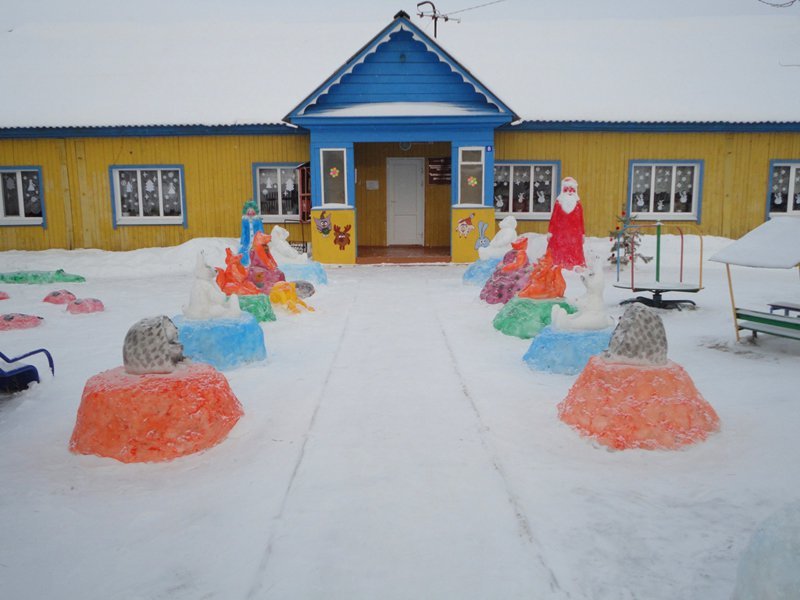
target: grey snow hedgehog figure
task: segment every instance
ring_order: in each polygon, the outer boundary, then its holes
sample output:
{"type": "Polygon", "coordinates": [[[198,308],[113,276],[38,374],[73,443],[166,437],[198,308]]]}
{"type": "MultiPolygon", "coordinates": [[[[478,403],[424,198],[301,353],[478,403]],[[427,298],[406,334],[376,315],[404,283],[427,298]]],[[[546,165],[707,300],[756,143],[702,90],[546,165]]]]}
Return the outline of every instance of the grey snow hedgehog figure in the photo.
{"type": "Polygon", "coordinates": [[[178,340],[178,329],[169,317],[163,315],[143,319],[134,324],[127,333],[123,345],[123,361],[126,372],[133,374],[160,373],[170,373],[174,371],[179,363],[184,360],[182,344],[178,340]]]}
{"type": "Polygon", "coordinates": [[[660,316],[653,310],[641,304],[635,303],[628,306],[613,333],[607,350],[603,351],[602,358],[609,362],[615,362],[646,365],[665,365],[667,361],[667,340],[664,326],[660,316]]]}

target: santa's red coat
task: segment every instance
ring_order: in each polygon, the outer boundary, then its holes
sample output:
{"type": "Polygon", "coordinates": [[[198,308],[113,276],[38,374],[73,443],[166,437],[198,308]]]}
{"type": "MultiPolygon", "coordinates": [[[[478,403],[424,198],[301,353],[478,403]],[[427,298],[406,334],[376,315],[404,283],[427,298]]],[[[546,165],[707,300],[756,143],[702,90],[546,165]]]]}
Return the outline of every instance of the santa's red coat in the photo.
{"type": "Polygon", "coordinates": [[[585,232],[582,207],[579,201],[570,213],[566,213],[559,202],[556,202],[551,217],[548,230],[551,235],[547,248],[551,255],[554,265],[567,269],[571,269],[577,266],[585,266],[585,259],[583,249],[583,244],[585,232]]]}

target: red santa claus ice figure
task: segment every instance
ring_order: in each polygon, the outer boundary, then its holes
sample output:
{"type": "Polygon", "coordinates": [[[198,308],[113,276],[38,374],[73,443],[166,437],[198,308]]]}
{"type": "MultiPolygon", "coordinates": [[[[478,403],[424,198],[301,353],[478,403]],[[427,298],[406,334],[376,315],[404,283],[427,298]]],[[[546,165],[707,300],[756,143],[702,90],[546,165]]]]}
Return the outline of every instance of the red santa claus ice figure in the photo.
{"type": "Polygon", "coordinates": [[[584,233],[585,235],[582,206],[577,191],[578,185],[575,179],[568,177],[561,181],[561,192],[558,196],[551,217],[548,230],[548,242],[547,249],[551,256],[554,265],[567,269],[571,269],[577,266],[586,266],[583,249],[584,233]]]}

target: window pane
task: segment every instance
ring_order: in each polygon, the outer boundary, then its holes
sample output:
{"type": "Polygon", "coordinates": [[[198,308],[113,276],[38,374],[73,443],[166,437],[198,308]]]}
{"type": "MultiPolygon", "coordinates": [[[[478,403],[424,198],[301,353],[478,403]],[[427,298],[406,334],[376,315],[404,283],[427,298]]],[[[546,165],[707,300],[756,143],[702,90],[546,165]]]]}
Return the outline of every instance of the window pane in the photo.
{"type": "Polygon", "coordinates": [[[462,163],[482,163],[482,150],[461,150],[461,159],[462,163]]]}
{"type": "Polygon", "coordinates": [[[40,192],[39,175],[37,171],[25,171],[21,172],[22,184],[24,217],[42,217],[42,210],[40,192]]]}
{"type": "Polygon", "coordinates": [[[180,182],[179,170],[161,170],[161,184],[163,203],[163,212],[164,216],[180,216],[182,209],[181,205],[180,182]]]}
{"type": "Polygon", "coordinates": [[[323,204],[346,204],[344,158],[345,154],[343,150],[326,150],[322,152],[322,168],[324,197],[323,198],[323,204]]]}
{"type": "Polygon", "coordinates": [[[137,170],[122,170],[118,171],[121,206],[121,216],[138,216],[140,215],[137,170]]]}
{"type": "Polygon", "coordinates": [[[461,164],[460,169],[461,174],[460,181],[460,203],[465,204],[482,204],[483,164],[461,164]]]}
{"type": "Polygon", "coordinates": [[[683,212],[693,212],[693,200],[695,193],[694,187],[695,179],[695,167],[691,166],[677,166],[675,172],[675,184],[674,207],[674,212],[678,213],[683,212]]]}
{"type": "Polygon", "coordinates": [[[654,201],[654,212],[671,212],[671,203],[673,176],[673,166],[660,166],[655,168],[654,201]]]}
{"type": "Polygon", "coordinates": [[[633,170],[631,212],[651,212],[650,208],[651,192],[650,186],[652,170],[651,166],[635,166],[633,170]]]}
{"type": "Polygon", "coordinates": [[[530,212],[530,190],[531,168],[528,166],[522,166],[514,165],[512,174],[513,178],[513,212],[530,212]]]}
{"type": "Polygon", "coordinates": [[[493,194],[495,210],[502,212],[510,212],[509,206],[510,190],[509,184],[511,167],[509,166],[494,166],[494,189],[493,194]]]}
{"type": "Polygon", "coordinates": [[[261,168],[258,170],[259,190],[259,201],[260,211],[262,215],[279,215],[278,198],[278,168],[261,168]]]}
{"type": "Polygon", "coordinates": [[[787,212],[787,203],[789,191],[790,173],[790,166],[779,166],[773,168],[771,187],[770,212],[787,212]]]}
{"type": "Polygon", "coordinates": [[[5,216],[20,216],[19,205],[19,193],[17,183],[16,171],[11,173],[2,173],[2,189],[4,213],[5,216]]]}
{"type": "Polygon", "coordinates": [[[794,171],[795,175],[794,179],[793,198],[793,203],[792,207],[794,211],[800,210],[800,168],[794,166],[794,171]]]}
{"type": "Polygon", "coordinates": [[[296,174],[295,169],[289,168],[280,168],[281,192],[281,199],[283,210],[283,214],[292,215],[299,215],[298,198],[298,192],[296,184],[296,174]]]}
{"type": "Polygon", "coordinates": [[[553,188],[552,182],[553,176],[553,167],[548,165],[546,166],[535,166],[533,169],[533,187],[534,195],[532,205],[532,212],[541,213],[547,213],[551,212],[553,188]]]}
{"type": "Polygon", "coordinates": [[[144,216],[160,216],[160,211],[158,191],[158,170],[141,170],[141,178],[143,190],[142,197],[143,212],[144,216]]]}

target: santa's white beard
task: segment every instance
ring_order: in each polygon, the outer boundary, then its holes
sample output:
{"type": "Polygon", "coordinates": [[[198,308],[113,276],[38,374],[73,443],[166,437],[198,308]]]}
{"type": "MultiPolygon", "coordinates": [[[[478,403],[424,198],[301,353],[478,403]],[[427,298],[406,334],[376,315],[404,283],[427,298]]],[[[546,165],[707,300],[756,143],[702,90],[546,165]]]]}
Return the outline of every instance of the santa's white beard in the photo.
{"type": "Polygon", "coordinates": [[[562,192],[557,198],[557,200],[560,204],[565,213],[571,213],[574,209],[577,204],[580,200],[579,196],[575,193],[570,193],[562,192]]]}

